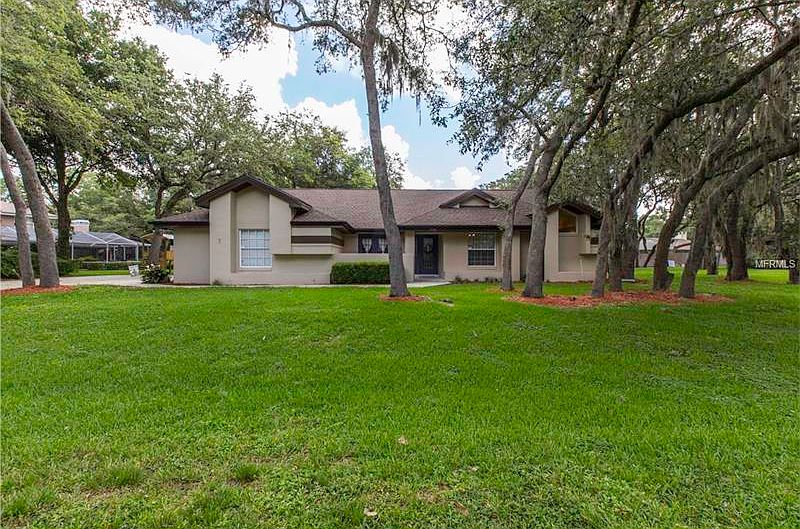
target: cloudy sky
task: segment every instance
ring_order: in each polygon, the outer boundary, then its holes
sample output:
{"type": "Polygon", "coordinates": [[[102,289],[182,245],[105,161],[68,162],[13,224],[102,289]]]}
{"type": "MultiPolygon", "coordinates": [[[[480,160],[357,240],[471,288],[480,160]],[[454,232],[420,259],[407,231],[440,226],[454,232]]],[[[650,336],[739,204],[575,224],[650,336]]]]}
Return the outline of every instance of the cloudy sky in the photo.
{"type": "MultiPolygon", "coordinates": [[[[216,71],[235,87],[244,82],[251,87],[263,112],[272,113],[288,108],[308,110],[318,115],[325,123],[339,128],[345,132],[350,143],[355,146],[367,145],[367,119],[363,84],[358,70],[351,70],[345,65],[338,65],[332,73],[318,74],[315,67],[316,53],[311,46],[309,38],[277,31],[269,44],[236,52],[227,59],[223,58],[213,43],[203,35],[177,33],[163,26],[130,23],[125,30],[125,35],[136,36],[158,47],[166,57],[170,68],[180,77],[186,76],[207,79],[216,71]]],[[[405,188],[470,188],[501,177],[509,168],[501,157],[492,160],[479,172],[476,168],[477,160],[460,154],[457,145],[449,141],[454,131],[432,125],[424,106],[418,113],[414,100],[408,96],[393,100],[382,117],[384,143],[387,149],[398,153],[406,162],[405,188]]]]}

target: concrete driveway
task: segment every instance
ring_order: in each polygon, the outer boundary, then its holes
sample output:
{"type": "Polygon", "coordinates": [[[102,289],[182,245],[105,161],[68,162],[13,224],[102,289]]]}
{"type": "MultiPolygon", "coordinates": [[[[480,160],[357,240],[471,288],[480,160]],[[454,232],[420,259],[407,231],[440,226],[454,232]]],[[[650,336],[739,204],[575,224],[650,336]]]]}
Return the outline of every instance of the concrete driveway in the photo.
{"type": "MultiPolygon", "coordinates": [[[[127,275],[98,275],[96,276],[86,276],[64,277],[60,279],[61,284],[66,285],[96,285],[119,286],[148,286],[141,284],[141,277],[134,277],[127,275]]],[[[22,285],[20,280],[3,280],[0,284],[0,290],[4,290],[14,288],[20,288],[22,285]]]]}

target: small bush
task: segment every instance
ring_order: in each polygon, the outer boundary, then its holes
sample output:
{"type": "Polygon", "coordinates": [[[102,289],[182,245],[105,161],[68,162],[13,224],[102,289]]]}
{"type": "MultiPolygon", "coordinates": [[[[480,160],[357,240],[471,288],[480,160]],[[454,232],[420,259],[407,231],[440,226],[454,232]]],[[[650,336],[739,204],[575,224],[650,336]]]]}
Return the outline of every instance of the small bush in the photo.
{"type": "Polygon", "coordinates": [[[142,283],[146,283],[155,284],[168,282],[169,278],[169,270],[162,268],[158,265],[147,265],[140,271],[142,283]]]}
{"type": "MultiPolygon", "coordinates": [[[[4,279],[19,279],[18,262],[18,252],[16,248],[8,248],[2,250],[2,256],[0,259],[0,276],[4,279]]],[[[71,274],[78,270],[79,265],[79,261],[67,259],[57,258],[57,264],[59,276],[63,276],[71,274]]],[[[38,278],[39,274],[39,267],[38,254],[35,252],[31,252],[31,259],[35,274],[38,278]]]]}
{"type": "Polygon", "coordinates": [[[331,274],[331,283],[336,284],[385,284],[389,283],[389,263],[384,261],[365,261],[361,262],[345,262],[333,263],[331,274]]]}
{"type": "Polygon", "coordinates": [[[108,262],[109,263],[94,261],[89,261],[81,260],[80,265],[82,269],[91,270],[127,270],[130,265],[141,264],[137,261],[133,260],[128,261],[108,262]]]}
{"type": "Polygon", "coordinates": [[[0,276],[4,279],[19,279],[18,260],[18,253],[16,248],[3,248],[0,257],[0,276]]]}

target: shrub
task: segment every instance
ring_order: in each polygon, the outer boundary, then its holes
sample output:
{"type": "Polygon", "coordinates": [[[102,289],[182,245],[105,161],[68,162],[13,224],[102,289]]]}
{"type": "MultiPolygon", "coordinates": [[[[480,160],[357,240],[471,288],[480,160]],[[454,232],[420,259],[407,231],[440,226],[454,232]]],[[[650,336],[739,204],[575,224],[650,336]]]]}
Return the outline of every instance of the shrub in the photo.
{"type": "Polygon", "coordinates": [[[133,260],[128,261],[108,262],[89,261],[81,260],[80,266],[84,269],[89,270],[127,270],[129,265],[141,264],[137,261],[133,260]]]}
{"type": "MultiPolygon", "coordinates": [[[[19,279],[18,262],[18,252],[16,248],[9,248],[2,251],[2,256],[0,260],[0,276],[5,279],[19,279]]],[[[76,260],[57,258],[57,264],[59,276],[64,276],[76,272],[80,263],[76,260]]],[[[39,269],[38,254],[35,252],[31,252],[31,259],[35,275],[39,277],[39,269]]]]}
{"type": "Polygon", "coordinates": [[[4,279],[19,279],[18,260],[18,253],[16,248],[3,248],[0,257],[0,276],[4,279]]]}
{"type": "Polygon", "coordinates": [[[169,270],[162,268],[158,265],[146,265],[141,271],[141,277],[142,283],[148,283],[155,284],[168,282],[169,278],[169,270]]]}
{"type": "Polygon", "coordinates": [[[365,261],[361,262],[342,262],[334,263],[331,273],[331,283],[336,284],[385,284],[389,283],[389,263],[384,261],[365,261]]]}

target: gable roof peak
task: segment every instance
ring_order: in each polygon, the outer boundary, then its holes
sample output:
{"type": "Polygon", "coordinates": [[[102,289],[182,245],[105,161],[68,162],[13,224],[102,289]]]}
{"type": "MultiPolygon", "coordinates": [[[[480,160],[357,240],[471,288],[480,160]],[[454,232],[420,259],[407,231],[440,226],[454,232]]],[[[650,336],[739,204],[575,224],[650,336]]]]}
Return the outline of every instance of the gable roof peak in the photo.
{"type": "Polygon", "coordinates": [[[202,194],[195,199],[195,203],[199,206],[208,208],[212,200],[228,193],[240,191],[249,187],[254,187],[268,194],[274,195],[290,204],[291,206],[304,211],[309,211],[313,208],[305,202],[283,190],[269,184],[262,180],[249,175],[242,175],[202,194]]]}
{"type": "Polygon", "coordinates": [[[497,202],[498,198],[484,190],[477,188],[473,188],[458,195],[445,202],[441,203],[439,207],[444,208],[448,208],[459,207],[460,204],[471,198],[477,198],[486,202],[491,205],[497,202]]]}

